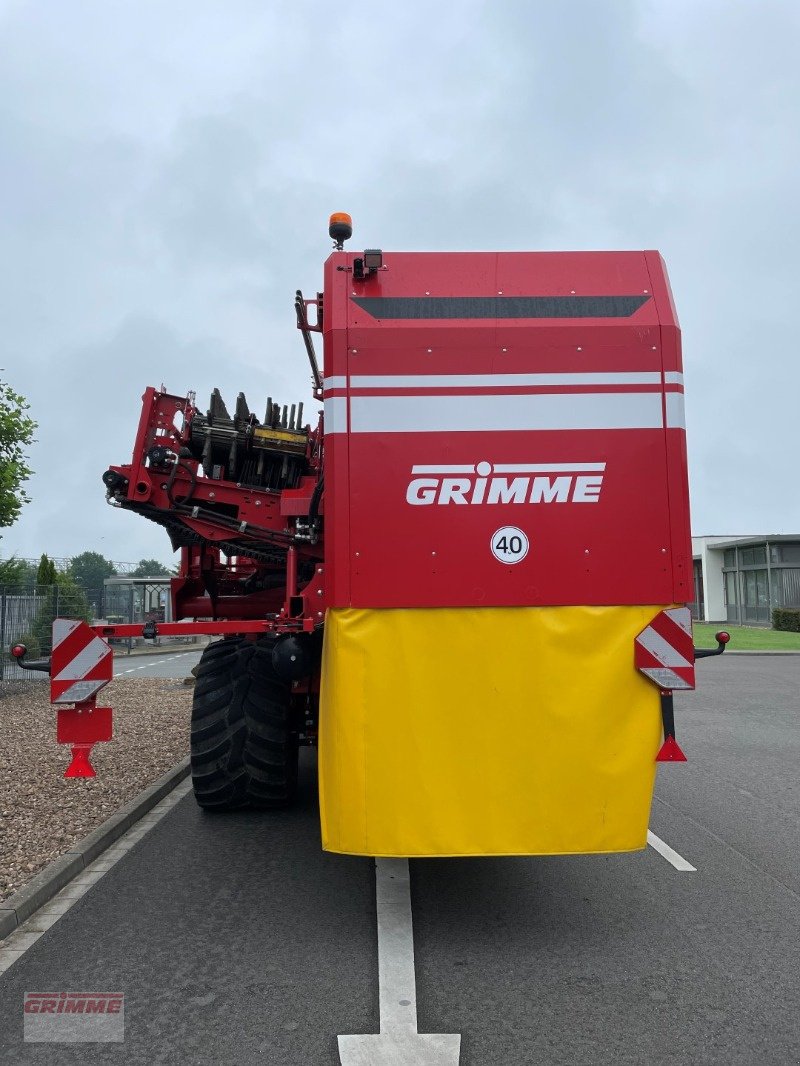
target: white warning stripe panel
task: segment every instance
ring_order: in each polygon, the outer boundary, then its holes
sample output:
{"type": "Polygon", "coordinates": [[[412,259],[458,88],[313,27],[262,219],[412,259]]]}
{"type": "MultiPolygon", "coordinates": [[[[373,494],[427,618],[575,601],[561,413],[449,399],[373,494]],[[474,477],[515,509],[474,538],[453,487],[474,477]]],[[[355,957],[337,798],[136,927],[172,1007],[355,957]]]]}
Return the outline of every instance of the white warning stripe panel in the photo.
{"type": "Polygon", "coordinates": [[[52,638],[53,650],[60,644],[73,632],[81,625],[80,621],[67,619],[58,618],[53,621],[52,638]]]}
{"type": "Polygon", "coordinates": [[[83,678],[101,662],[105,656],[111,653],[108,645],[100,637],[96,637],[75,657],[69,663],[53,680],[58,681],[79,680],[83,678]]]}
{"type": "MultiPolygon", "coordinates": [[[[350,401],[351,433],[483,432],[563,430],[663,429],[662,393],[648,393],[605,393],[502,395],[416,396],[353,396],[350,401]]],[[[326,412],[326,432],[329,432],[326,412]]]]}
{"type": "Polygon", "coordinates": [[[665,383],[667,384],[684,386],[684,378],[682,372],[669,371],[664,373],[665,383]]]}
{"type": "MultiPolygon", "coordinates": [[[[375,375],[350,376],[351,389],[448,389],[482,387],[506,388],[511,387],[573,387],[596,386],[659,386],[662,382],[661,372],[596,372],[592,373],[538,373],[516,374],[460,375],[375,375]]],[[[682,375],[672,373],[666,377],[671,383],[678,384],[682,382],[682,375]]],[[[345,378],[332,378],[327,380],[345,382],[345,384],[328,387],[347,387],[345,378]]]]}
{"type": "Polygon", "coordinates": [[[649,625],[637,638],[637,642],[649,652],[665,667],[675,667],[690,668],[694,665],[686,659],[666,640],[649,625]]]}
{"type": "Polygon", "coordinates": [[[666,667],[646,667],[639,670],[663,689],[680,690],[692,690],[695,685],[681,677],[672,670],[666,667]]]}
{"type": "Polygon", "coordinates": [[[668,609],[663,612],[673,622],[690,637],[692,636],[692,625],[690,608],[685,607],[668,609]]]}
{"type": "Polygon", "coordinates": [[[85,701],[98,692],[107,682],[103,680],[95,681],[80,680],[76,682],[56,698],[50,701],[55,704],[66,703],[79,703],[85,701]]]}
{"type": "Polygon", "coordinates": [[[347,433],[347,408],[348,402],[347,397],[329,397],[324,400],[324,409],[325,431],[326,435],[336,433],[347,433]]]}

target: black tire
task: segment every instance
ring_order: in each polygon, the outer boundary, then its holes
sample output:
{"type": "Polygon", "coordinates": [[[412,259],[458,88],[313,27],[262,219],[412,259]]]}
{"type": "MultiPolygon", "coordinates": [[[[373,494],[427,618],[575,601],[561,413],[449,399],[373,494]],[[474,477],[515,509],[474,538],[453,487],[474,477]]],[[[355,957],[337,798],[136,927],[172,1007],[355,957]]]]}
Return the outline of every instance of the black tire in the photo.
{"type": "Polygon", "coordinates": [[[298,752],[297,730],[293,721],[289,686],[277,677],[272,666],[273,639],[263,638],[255,642],[238,637],[213,643],[205,649],[197,669],[191,721],[190,762],[195,798],[200,806],[209,810],[229,810],[249,805],[262,808],[280,808],[290,804],[296,791],[298,752]]]}

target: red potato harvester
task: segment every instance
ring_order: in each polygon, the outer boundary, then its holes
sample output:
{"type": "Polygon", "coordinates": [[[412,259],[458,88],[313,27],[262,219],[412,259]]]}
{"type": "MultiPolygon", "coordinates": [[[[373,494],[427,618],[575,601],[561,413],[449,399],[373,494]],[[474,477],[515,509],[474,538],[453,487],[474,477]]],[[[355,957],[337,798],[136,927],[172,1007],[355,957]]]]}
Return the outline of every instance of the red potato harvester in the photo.
{"type": "Polygon", "coordinates": [[[64,618],[55,622],[52,660],[26,664],[22,646],[11,649],[23,667],[49,670],[60,741],[73,746],[72,776],[91,775],[90,748],[111,736],[111,710],[94,705],[113,673],[108,638],[196,633],[222,635],[203,652],[195,687],[191,740],[192,777],[197,801],[203,808],[280,807],[292,802],[300,745],[318,745],[323,846],[333,851],[374,855],[542,854],[633,850],[644,846],[657,761],[685,760],[675,737],[672,691],[694,688],[694,660],[723,651],[729,635],[720,632],[715,651],[693,649],[691,627],[692,575],[680,333],[663,261],[657,252],[348,253],[342,247],[353,231],[349,216],[337,213],[329,225],[335,248],[325,265],[323,291],[309,301],[298,291],[294,308],[312,370],[312,396],[324,409],[307,423],[302,403],[283,405],[269,398],[261,418],[239,393],[231,414],[217,389],[203,411],[194,398],[146,388],[131,463],[110,466],[103,476],[109,503],[163,525],[182,561],[171,589],[173,623],[90,627],[64,618]],[[324,375],[318,367],[312,334],[324,336],[324,375]]]}

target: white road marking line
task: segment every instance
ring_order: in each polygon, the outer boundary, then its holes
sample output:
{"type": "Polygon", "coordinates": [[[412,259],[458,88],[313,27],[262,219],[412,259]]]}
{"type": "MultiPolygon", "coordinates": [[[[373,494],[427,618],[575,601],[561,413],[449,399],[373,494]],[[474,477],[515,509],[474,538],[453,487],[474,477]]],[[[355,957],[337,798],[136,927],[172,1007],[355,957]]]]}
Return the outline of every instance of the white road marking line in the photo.
{"type": "Polygon", "coordinates": [[[153,665],[165,665],[171,662],[188,655],[198,654],[198,651],[186,651],[184,652],[176,653],[166,658],[146,663],[138,666],[122,669],[115,666],[115,672],[114,677],[118,677],[138,671],[153,665]]]}
{"type": "Polygon", "coordinates": [[[128,831],[71,881],[49,902],[32,915],[0,944],[0,976],[30,948],[36,943],[41,936],[95,884],[191,790],[191,780],[187,778],[178,785],[150,811],[132,826],[128,831]]]}
{"type": "Polygon", "coordinates": [[[377,859],[376,864],[376,885],[381,1032],[399,1024],[417,1027],[417,1019],[413,935],[410,893],[410,873],[407,859],[377,859]]]}
{"type": "Polygon", "coordinates": [[[398,1066],[412,1062],[417,1066],[457,1066],[460,1054],[460,1034],[419,1034],[417,1030],[417,1013],[409,865],[407,859],[379,858],[376,862],[376,897],[378,948],[380,1035],[354,1035],[338,1037],[339,1053],[342,1066],[398,1066]]]}
{"type": "Polygon", "coordinates": [[[696,868],[692,865],[673,849],[657,836],[648,829],[647,838],[648,844],[672,865],[677,870],[683,872],[696,872],[696,868]]]}

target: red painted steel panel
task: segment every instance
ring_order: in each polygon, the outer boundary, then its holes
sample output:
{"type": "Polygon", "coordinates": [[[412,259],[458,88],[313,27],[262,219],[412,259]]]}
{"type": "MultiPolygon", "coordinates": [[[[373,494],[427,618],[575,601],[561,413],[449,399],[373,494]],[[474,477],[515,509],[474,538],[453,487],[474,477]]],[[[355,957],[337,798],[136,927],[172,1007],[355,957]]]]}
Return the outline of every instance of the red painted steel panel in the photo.
{"type": "MultiPolygon", "coordinates": [[[[325,475],[330,489],[326,494],[325,537],[326,588],[338,604],[350,603],[350,565],[351,557],[349,537],[350,516],[349,487],[349,440],[346,417],[346,400],[339,389],[335,395],[327,388],[324,403],[324,421],[325,475]],[[344,412],[345,424],[339,427],[337,415],[344,412]]],[[[353,258],[345,253],[335,253],[326,260],[324,279],[324,376],[346,379],[348,363],[347,317],[350,294],[348,273],[337,269],[353,258]]]]}
{"type": "Polygon", "coordinates": [[[362,282],[352,279],[353,254],[335,253],[326,266],[325,309],[326,454],[328,574],[333,573],[332,605],[371,607],[626,604],[687,602],[691,571],[679,335],[662,261],[656,252],[601,253],[384,253],[385,269],[362,282]]]}

